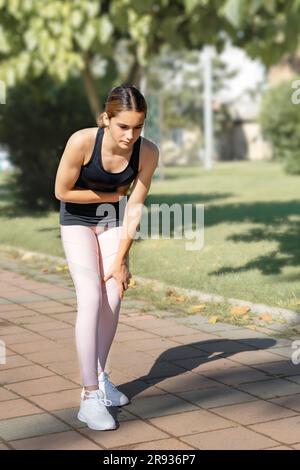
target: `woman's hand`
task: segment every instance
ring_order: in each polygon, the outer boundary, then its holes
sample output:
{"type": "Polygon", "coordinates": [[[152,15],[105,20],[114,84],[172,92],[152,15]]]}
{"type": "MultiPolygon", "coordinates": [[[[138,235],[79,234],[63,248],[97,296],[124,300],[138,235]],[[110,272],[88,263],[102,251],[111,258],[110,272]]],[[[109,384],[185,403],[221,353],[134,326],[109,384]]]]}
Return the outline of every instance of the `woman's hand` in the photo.
{"type": "Polygon", "coordinates": [[[127,263],[123,262],[125,263],[119,264],[121,263],[113,263],[106,274],[103,279],[103,282],[105,282],[111,278],[113,278],[116,280],[119,292],[120,298],[122,300],[124,295],[124,291],[128,289],[128,286],[129,280],[132,276],[128,268],[127,263]]]}

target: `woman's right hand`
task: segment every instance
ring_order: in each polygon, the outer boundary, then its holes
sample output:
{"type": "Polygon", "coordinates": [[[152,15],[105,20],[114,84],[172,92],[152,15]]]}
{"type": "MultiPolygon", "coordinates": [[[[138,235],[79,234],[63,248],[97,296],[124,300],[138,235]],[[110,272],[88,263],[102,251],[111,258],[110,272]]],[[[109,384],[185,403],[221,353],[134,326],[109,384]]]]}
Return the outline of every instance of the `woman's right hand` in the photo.
{"type": "Polygon", "coordinates": [[[128,290],[128,285],[132,276],[128,268],[128,258],[125,263],[120,263],[114,262],[110,267],[103,278],[103,282],[107,282],[109,279],[114,278],[117,284],[120,300],[122,300],[124,296],[124,291],[128,290]]]}

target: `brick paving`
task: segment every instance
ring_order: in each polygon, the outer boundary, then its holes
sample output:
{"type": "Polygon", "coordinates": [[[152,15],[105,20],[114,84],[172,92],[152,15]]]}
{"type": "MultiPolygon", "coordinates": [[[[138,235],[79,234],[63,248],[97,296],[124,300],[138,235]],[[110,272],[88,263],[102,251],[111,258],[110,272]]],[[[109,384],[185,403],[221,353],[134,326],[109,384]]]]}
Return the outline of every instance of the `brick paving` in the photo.
{"type": "Polygon", "coordinates": [[[108,361],[108,370],[114,383],[131,398],[131,403],[123,408],[109,408],[119,424],[115,431],[92,431],[76,418],[80,399],[81,383],[74,338],[74,327],[76,315],[76,300],[74,290],[52,274],[50,282],[29,278],[16,270],[14,265],[3,267],[0,262],[0,339],[5,342],[6,362],[0,365],[0,450],[19,449],[80,449],[84,450],[123,449],[165,450],[226,449],[268,449],[281,450],[300,449],[300,365],[294,365],[291,360],[291,340],[275,338],[262,332],[220,323],[211,326],[205,317],[194,315],[192,323],[188,317],[178,319],[167,313],[165,318],[157,318],[154,312],[142,313],[143,302],[130,298],[123,301],[118,329],[108,361]]]}

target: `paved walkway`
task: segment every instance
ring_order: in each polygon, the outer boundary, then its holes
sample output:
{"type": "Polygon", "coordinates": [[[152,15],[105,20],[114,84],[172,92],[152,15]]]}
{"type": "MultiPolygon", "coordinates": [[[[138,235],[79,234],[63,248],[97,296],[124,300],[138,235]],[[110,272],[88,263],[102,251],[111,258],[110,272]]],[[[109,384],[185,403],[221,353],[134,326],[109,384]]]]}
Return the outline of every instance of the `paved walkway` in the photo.
{"type": "Polygon", "coordinates": [[[300,365],[294,365],[291,360],[291,341],[287,339],[276,339],[261,332],[219,323],[212,325],[199,315],[178,319],[167,316],[159,319],[155,313],[142,314],[143,301],[124,299],[122,307],[120,321],[109,359],[108,369],[111,373],[111,380],[125,393],[131,397],[131,403],[121,409],[110,408],[120,424],[117,430],[103,432],[90,430],[76,419],[81,389],[79,372],[74,340],[76,305],[74,290],[64,285],[53,277],[51,283],[29,278],[2,265],[0,272],[0,337],[6,347],[6,363],[0,365],[0,449],[144,449],[148,450],[241,449],[300,449],[300,365]]]}

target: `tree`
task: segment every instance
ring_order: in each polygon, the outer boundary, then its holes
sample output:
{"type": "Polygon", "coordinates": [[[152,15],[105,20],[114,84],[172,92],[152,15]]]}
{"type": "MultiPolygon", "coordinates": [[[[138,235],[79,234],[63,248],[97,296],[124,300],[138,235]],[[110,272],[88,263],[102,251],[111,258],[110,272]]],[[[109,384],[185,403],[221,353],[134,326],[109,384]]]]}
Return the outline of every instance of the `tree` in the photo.
{"type": "Polygon", "coordinates": [[[80,73],[83,78],[86,93],[91,110],[96,117],[102,106],[94,79],[99,75],[99,62],[113,61],[117,70],[115,83],[128,82],[138,85],[152,58],[156,57],[162,45],[167,44],[174,50],[199,50],[206,44],[213,44],[221,51],[228,37],[235,45],[245,48],[251,57],[260,57],[267,66],[279,60],[284,53],[297,51],[299,43],[299,33],[298,22],[300,7],[300,0],[218,0],[124,0],[23,0],[0,0],[0,77],[9,87],[29,77],[35,77],[45,73],[62,82],[75,73],[80,73]],[[126,48],[125,61],[118,53],[121,43],[126,48]]]}
{"type": "Polygon", "coordinates": [[[300,0],[271,0],[267,1],[259,0],[227,0],[219,9],[227,19],[232,27],[231,39],[235,46],[241,47],[253,58],[259,58],[267,66],[275,64],[286,54],[290,56],[291,63],[299,67],[299,62],[291,58],[299,53],[299,36],[300,32],[299,28],[300,0]]]}
{"type": "Polygon", "coordinates": [[[224,1],[190,0],[142,0],[67,0],[63,2],[56,0],[0,0],[0,77],[9,87],[30,77],[36,77],[46,73],[56,80],[65,81],[70,76],[80,73],[83,79],[86,93],[91,110],[95,116],[99,113],[102,104],[99,100],[99,94],[95,84],[95,78],[101,75],[101,62],[114,61],[116,68],[116,78],[115,83],[128,82],[138,85],[152,58],[158,54],[162,45],[167,44],[174,50],[182,50],[201,49],[204,44],[211,42],[221,47],[225,39],[218,32],[233,29],[224,15],[218,13],[224,1]],[[121,47],[125,48],[125,61],[118,53],[121,47]]]}
{"type": "MultiPolygon", "coordinates": [[[[286,172],[292,174],[300,175],[300,115],[298,105],[292,101],[291,97],[293,89],[290,82],[284,82],[267,90],[264,95],[261,108],[260,119],[262,129],[265,135],[272,143],[274,158],[279,161],[283,161],[286,172]]],[[[300,83],[299,77],[297,77],[298,83],[300,83]]],[[[298,90],[297,95],[299,96],[298,90]]]]}
{"type": "MultiPolygon", "coordinates": [[[[13,191],[15,207],[32,211],[58,208],[59,202],[54,196],[54,188],[55,176],[59,162],[66,140],[74,131],[84,127],[93,127],[93,119],[80,82],[75,78],[70,78],[67,82],[55,84],[49,77],[44,75],[18,85],[9,90],[7,101],[3,109],[3,115],[0,121],[0,141],[6,144],[10,153],[10,159],[16,170],[11,176],[11,183],[13,191]]],[[[13,216],[17,215],[14,208],[13,216]]]]}

